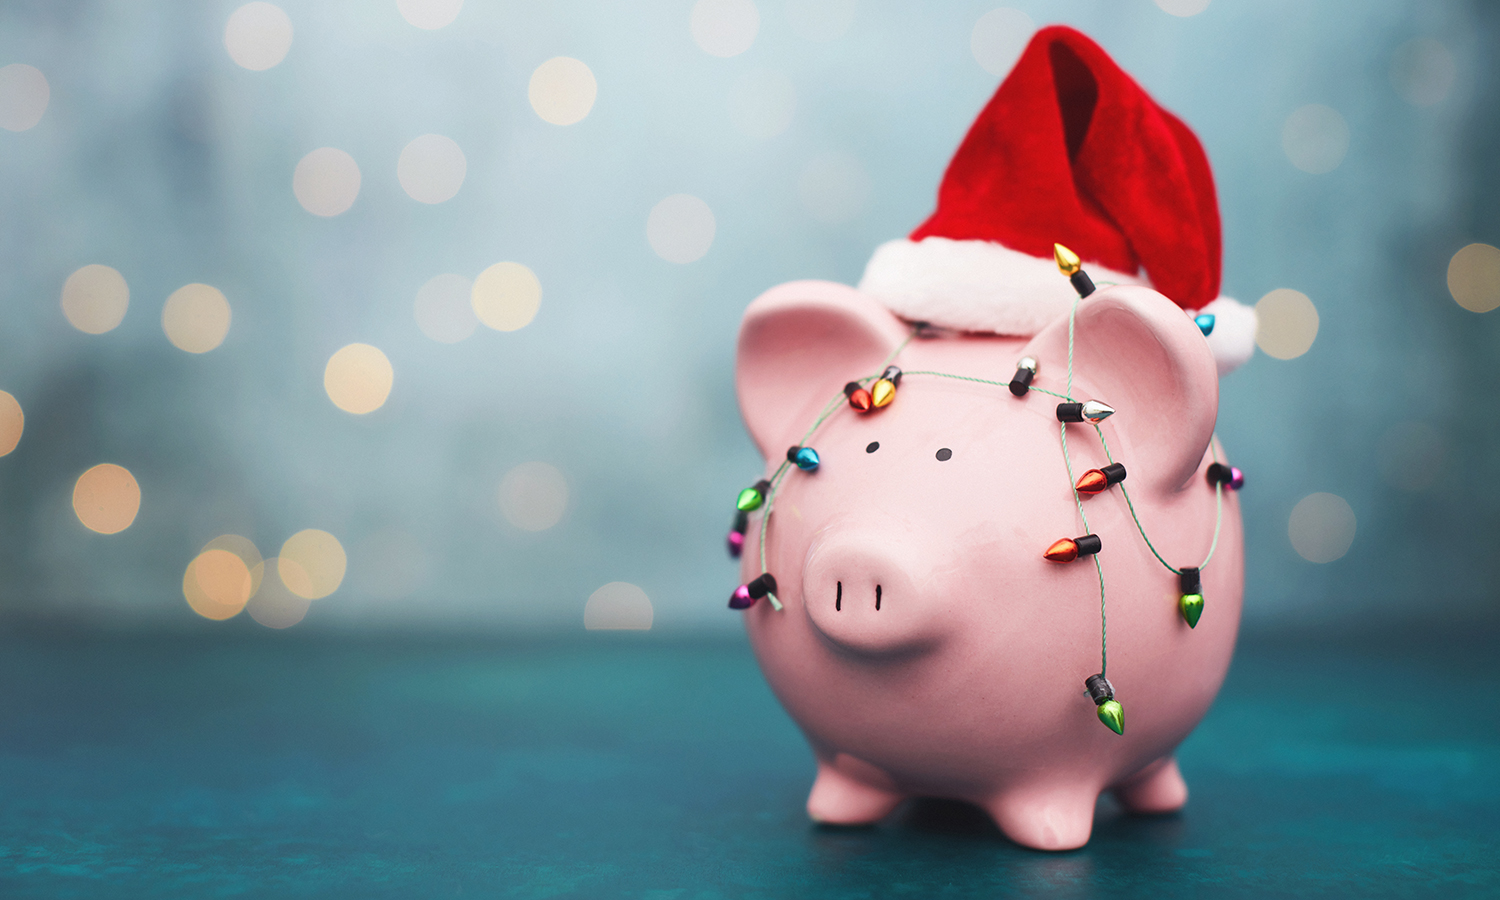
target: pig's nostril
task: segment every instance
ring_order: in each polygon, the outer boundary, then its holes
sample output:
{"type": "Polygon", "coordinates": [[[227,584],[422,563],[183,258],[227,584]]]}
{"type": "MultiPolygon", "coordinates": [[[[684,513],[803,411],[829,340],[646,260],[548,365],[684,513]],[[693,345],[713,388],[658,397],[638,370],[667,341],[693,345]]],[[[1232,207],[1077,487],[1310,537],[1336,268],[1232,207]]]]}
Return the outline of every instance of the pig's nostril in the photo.
{"type": "Polygon", "coordinates": [[[879,612],[881,605],[882,587],[877,584],[875,596],[875,609],[879,612]]]}
{"type": "Polygon", "coordinates": [[[837,582],[836,605],[836,611],[841,611],[841,603],[842,587],[841,582],[837,582]]]}

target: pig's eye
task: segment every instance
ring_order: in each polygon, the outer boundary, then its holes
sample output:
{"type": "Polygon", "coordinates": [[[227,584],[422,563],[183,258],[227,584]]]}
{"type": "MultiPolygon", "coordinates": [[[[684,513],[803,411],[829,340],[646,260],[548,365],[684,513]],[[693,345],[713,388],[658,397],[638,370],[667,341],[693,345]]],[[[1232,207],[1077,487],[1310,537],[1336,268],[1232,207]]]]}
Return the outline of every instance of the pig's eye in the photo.
{"type": "Polygon", "coordinates": [[[880,448],[879,442],[875,441],[868,444],[865,450],[868,453],[873,453],[880,448]]]}
{"type": "Polygon", "coordinates": [[[952,456],[952,451],[948,448],[941,448],[936,453],[936,459],[939,461],[948,461],[952,456]]]}

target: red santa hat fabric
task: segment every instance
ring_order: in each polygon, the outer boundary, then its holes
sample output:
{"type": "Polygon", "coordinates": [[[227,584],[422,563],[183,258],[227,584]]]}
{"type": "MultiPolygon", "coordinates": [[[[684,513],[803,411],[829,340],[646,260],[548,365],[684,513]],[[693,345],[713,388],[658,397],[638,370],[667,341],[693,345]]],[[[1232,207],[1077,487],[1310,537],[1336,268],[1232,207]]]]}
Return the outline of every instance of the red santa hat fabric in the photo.
{"type": "Polygon", "coordinates": [[[905,240],[886,243],[873,256],[859,287],[881,298],[898,315],[962,330],[1030,336],[1071,307],[1074,295],[1051,261],[1054,241],[1069,247],[1083,259],[1096,282],[1147,283],[1188,311],[1215,313],[1216,325],[1209,339],[1223,373],[1246,361],[1253,352],[1254,311],[1219,295],[1222,253],[1217,199],[1208,159],[1195,135],[1176,117],[1161,107],[1092,40],[1070,27],[1054,26],[1039,30],[965,137],[942,179],[936,211],[905,240]]]}

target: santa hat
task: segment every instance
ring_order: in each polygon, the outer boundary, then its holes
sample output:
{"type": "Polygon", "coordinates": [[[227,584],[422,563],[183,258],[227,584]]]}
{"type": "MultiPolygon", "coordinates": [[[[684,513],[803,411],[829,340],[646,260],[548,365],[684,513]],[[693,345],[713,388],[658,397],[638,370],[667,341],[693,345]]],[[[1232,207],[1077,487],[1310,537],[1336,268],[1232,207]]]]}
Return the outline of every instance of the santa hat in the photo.
{"type": "Polygon", "coordinates": [[[1255,312],[1219,293],[1222,255],[1218,202],[1207,158],[1196,136],[1177,118],[1162,108],[1092,40],[1072,28],[1054,26],[1040,29],[965,137],[942,179],[936,211],[906,239],[886,242],[871,257],[859,286],[903,318],[970,332],[1031,336],[1069,310],[1077,295],[1053,262],[1053,243],[1063,244],[1081,256],[1094,281],[1150,285],[1192,314],[1212,313],[1216,320],[1208,339],[1222,375],[1248,360],[1254,350],[1255,312]]]}

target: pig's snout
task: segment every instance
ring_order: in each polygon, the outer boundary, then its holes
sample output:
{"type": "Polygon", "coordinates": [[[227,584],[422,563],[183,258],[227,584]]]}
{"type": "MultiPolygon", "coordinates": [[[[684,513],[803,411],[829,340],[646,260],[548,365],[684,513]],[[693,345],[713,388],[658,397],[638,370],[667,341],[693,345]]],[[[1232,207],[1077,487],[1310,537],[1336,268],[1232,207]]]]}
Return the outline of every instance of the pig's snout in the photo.
{"type": "Polygon", "coordinates": [[[938,640],[941,615],[937,598],[930,594],[930,580],[923,575],[931,568],[913,557],[914,546],[895,535],[861,530],[857,532],[837,532],[813,543],[804,572],[802,598],[805,610],[816,632],[841,650],[863,654],[894,654],[924,650],[938,640]]]}

